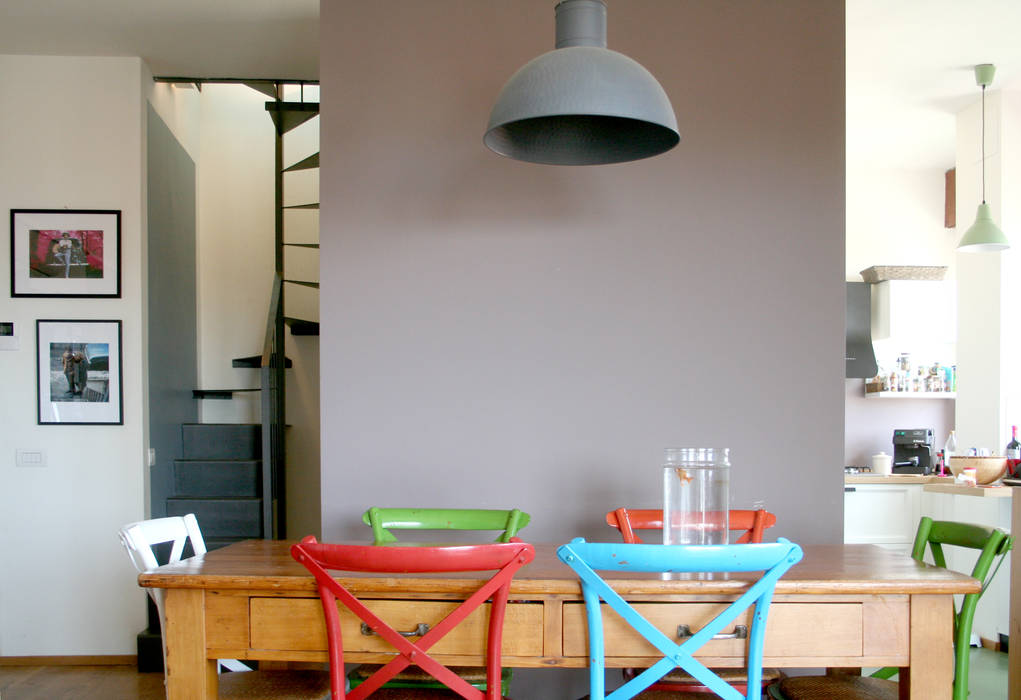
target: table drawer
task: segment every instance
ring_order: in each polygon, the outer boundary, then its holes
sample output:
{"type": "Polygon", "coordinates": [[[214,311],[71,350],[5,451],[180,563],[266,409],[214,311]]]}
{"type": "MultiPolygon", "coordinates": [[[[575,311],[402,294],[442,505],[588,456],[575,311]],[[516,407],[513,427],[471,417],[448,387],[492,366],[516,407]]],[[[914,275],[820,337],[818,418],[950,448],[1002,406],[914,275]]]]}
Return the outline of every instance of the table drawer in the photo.
{"type": "MultiPolygon", "coordinates": [[[[763,656],[829,657],[838,656],[860,656],[863,652],[863,607],[860,602],[843,603],[774,603],[770,608],[763,656]]],[[[692,632],[698,631],[729,604],[729,603],[634,603],[633,607],[668,637],[677,641],[676,632],[678,625],[688,625],[692,632]]],[[[621,617],[603,604],[604,643],[607,657],[659,656],[660,652],[638,635],[621,617]]],[[[563,652],[565,656],[588,656],[588,647],[584,603],[565,603],[563,614],[563,652]]],[[[747,640],[713,640],[703,646],[695,656],[730,657],[744,657],[747,640]]],[[[724,632],[731,632],[734,625],[749,625],[750,613],[746,610],[724,632]]]]}
{"type": "MultiPolygon", "coordinates": [[[[289,649],[305,651],[325,651],[328,647],[322,604],[319,599],[293,598],[251,598],[250,603],[251,649],[289,649]]],[[[542,655],[543,610],[541,604],[512,603],[507,605],[504,623],[504,641],[502,652],[505,656],[542,655]]],[[[398,631],[413,630],[421,622],[434,627],[459,604],[445,601],[382,600],[363,601],[368,608],[398,631]]],[[[489,604],[485,604],[471,614],[430,650],[438,654],[484,654],[488,626],[489,604]]],[[[366,636],[361,633],[361,620],[343,606],[339,606],[345,652],[378,652],[389,653],[394,650],[389,643],[377,636],[366,636]]]]}

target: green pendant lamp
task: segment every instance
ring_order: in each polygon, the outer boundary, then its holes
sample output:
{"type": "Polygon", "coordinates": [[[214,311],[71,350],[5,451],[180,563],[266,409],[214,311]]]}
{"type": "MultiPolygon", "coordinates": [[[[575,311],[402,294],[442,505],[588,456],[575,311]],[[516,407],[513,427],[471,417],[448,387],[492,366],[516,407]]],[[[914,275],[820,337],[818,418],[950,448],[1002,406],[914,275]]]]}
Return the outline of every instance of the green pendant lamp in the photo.
{"type": "Polygon", "coordinates": [[[975,67],[976,82],[982,89],[982,201],[978,208],[975,222],[965,233],[959,243],[957,250],[965,252],[995,252],[1004,250],[1010,247],[1009,242],[1006,236],[993,220],[989,206],[985,200],[985,88],[991,84],[995,73],[995,66],[991,64],[982,64],[975,67]]]}
{"type": "Polygon", "coordinates": [[[665,91],[648,70],[629,57],[606,48],[606,6],[604,0],[562,0],[555,6],[556,26],[556,48],[523,65],[504,85],[493,108],[483,142],[497,154],[526,162],[561,165],[587,165],[626,162],[657,155],[674,147],[680,141],[675,115],[665,91]]]}

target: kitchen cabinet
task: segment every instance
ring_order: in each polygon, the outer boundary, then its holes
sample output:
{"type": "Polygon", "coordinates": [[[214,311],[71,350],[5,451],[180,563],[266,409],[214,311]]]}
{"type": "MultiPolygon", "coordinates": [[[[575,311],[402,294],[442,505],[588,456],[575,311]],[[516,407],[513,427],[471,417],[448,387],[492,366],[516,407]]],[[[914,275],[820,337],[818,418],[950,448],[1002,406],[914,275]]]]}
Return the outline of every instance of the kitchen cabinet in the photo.
{"type": "Polygon", "coordinates": [[[844,512],[844,543],[870,543],[910,555],[921,512],[921,484],[887,483],[845,483],[844,512]]]}

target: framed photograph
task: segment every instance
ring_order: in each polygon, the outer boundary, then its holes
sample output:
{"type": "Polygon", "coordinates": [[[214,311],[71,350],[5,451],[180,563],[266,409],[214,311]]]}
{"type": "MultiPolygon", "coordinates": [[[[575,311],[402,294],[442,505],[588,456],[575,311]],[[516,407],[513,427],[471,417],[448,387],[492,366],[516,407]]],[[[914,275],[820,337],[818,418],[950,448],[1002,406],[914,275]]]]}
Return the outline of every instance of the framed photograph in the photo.
{"type": "Polygon", "coordinates": [[[117,210],[43,210],[11,209],[11,297],[102,297],[117,298],[121,297],[120,236],[121,211],[117,210]]]}
{"type": "Polygon", "coordinates": [[[39,424],[123,424],[122,360],[121,353],[121,322],[114,320],[37,320],[37,420],[39,424]]]}

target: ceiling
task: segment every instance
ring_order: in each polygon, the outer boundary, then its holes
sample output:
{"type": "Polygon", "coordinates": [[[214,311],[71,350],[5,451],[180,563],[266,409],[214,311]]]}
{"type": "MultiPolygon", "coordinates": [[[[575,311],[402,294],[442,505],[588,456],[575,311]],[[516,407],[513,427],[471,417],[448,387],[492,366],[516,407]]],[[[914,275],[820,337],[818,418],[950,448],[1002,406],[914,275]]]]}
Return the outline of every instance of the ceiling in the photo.
{"type": "MultiPolygon", "coordinates": [[[[1017,0],[847,0],[847,147],[849,167],[948,168],[954,163],[954,114],[980,96],[972,70],[976,63],[992,62],[999,68],[992,89],[1021,86],[1021,3],[1017,0]]],[[[0,24],[0,53],[18,54],[142,56],[155,75],[215,78],[318,79],[318,0],[4,0],[3,20],[0,24]]]]}
{"type": "Polygon", "coordinates": [[[22,54],[80,56],[141,56],[155,75],[212,78],[318,79],[318,32],[319,0],[4,0],[0,25],[0,54],[22,54]]]}
{"type": "Polygon", "coordinates": [[[974,81],[974,65],[991,62],[998,68],[990,90],[1021,87],[1021,3],[1016,0],[847,0],[847,155],[849,167],[947,168],[954,167],[955,113],[980,99],[981,91],[974,81]]]}

